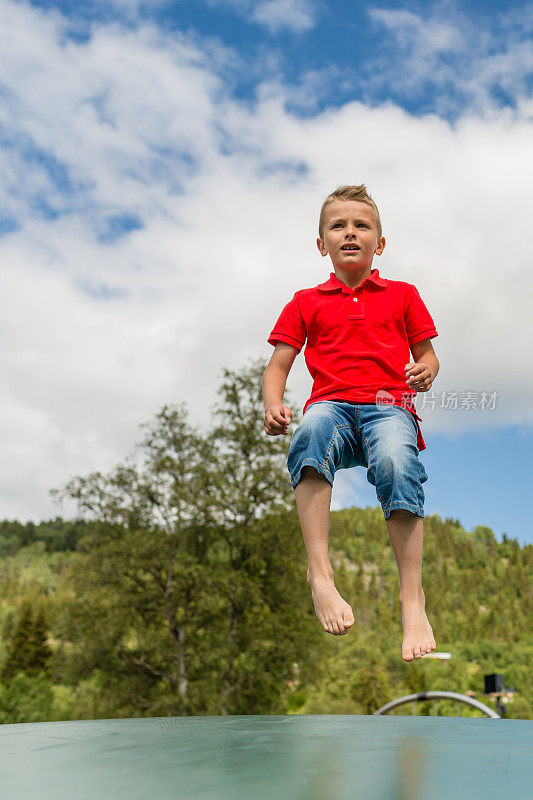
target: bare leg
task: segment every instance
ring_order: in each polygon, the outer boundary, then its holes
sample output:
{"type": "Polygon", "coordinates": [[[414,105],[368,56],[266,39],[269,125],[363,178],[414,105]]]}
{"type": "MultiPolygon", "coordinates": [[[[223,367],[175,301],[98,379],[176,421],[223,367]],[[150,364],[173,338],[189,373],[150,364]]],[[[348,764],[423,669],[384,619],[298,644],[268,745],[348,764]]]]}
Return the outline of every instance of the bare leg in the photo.
{"type": "Polygon", "coordinates": [[[410,662],[415,658],[419,658],[437,647],[431,626],[425,612],[425,597],[421,583],[423,530],[423,518],[403,509],[391,512],[387,524],[389,535],[398,566],[400,582],[400,594],[399,598],[402,616],[403,632],[402,658],[410,662]]]}
{"type": "Polygon", "coordinates": [[[311,587],[313,601],[316,613],[325,630],[335,635],[343,635],[355,623],[351,607],[341,596],[334,585],[333,572],[328,553],[329,519],[332,489],[331,485],[325,477],[311,466],[303,466],[301,478],[295,488],[295,498],[308,558],[307,579],[311,587]]]}

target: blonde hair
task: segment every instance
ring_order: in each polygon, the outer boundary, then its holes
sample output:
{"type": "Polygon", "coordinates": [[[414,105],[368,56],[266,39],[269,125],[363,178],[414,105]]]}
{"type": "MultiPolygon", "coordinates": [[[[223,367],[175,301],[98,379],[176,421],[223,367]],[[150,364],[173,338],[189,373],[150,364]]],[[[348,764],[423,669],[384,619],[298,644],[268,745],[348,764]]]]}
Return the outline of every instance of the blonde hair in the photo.
{"type": "Polygon", "coordinates": [[[377,223],[378,240],[382,235],[382,229],[380,217],[378,209],[374,201],[368,193],[365,184],[355,186],[351,185],[341,186],[334,190],[325,200],[320,211],[319,224],[319,237],[323,240],[323,233],[324,217],[327,206],[337,199],[346,200],[355,200],[369,205],[374,211],[377,223]]]}

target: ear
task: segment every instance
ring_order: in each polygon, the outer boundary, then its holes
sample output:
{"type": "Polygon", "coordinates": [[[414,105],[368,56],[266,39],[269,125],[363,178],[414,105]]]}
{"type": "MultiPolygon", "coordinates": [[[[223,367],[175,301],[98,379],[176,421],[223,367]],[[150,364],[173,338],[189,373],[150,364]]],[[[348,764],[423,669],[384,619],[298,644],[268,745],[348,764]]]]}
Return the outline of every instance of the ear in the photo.
{"type": "Polygon", "coordinates": [[[377,255],[381,255],[385,247],[386,243],[385,237],[381,237],[378,241],[375,252],[377,255]]]}
{"type": "Polygon", "coordinates": [[[317,238],[317,245],[318,249],[322,256],[326,256],[328,253],[323,241],[321,238],[317,238]]]}

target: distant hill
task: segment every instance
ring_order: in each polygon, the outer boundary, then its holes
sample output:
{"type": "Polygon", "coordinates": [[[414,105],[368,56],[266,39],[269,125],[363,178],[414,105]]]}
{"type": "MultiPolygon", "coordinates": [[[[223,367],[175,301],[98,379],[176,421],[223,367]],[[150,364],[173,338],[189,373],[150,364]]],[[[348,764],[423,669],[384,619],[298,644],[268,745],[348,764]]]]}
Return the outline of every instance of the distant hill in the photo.
{"type": "MultiPolygon", "coordinates": [[[[452,653],[449,663],[423,659],[408,664],[401,659],[402,626],[398,602],[399,586],[397,568],[380,507],[330,512],[330,552],[337,588],[354,609],[356,624],[347,636],[336,637],[323,633],[315,616],[305,577],[305,551],[295,511],[257,523],[267,553],[269,537],[283,560],[285,551],[297,577],[278,587],[273,613],[283,612],[279,619],[259,612],[239,646],[244,660],[251,659],[257,644],[278,637],[302,637],[301,659],[292,666],[294,677],[287,681],[279,665],[270,677],[287,684],[273,713],[371,713],[388,700],[410,692],[437,689],[471,692],[495,709],[495,703],[483,695],[483,675],[499,671],[516,694],[506,716],[533,719],[533,545],[522,546],[505,536],[499,543],[490,529],[480,525],[472,532],[465,531],[458,520],[431,515],[424,519],[423,583],[427,610],[439,650],[452,653]],[[283,537],[297,546],[292,551],[283,545],[283,537]]],[[[0,667],[13,657],[13,642],[25,634],[20,626],[23,612],[31,625],[47,629],[47,639],[19,658],[21,673],[0,689],[0,722],[175,714],[173,693],[165,683],[155,679],[146,700],[138,686],[128,699],[119,678],[124,665],[110,656],[103,673],[96,656],[87,659],[94,637],[95,624],[107,625],[114,607],[127,609],[130,601],[121,595],[121,578],[147,537],[138,537],[138,547],[114,528],[109,544],[112,562],[102,556],[95,543],[103,530],[99,523],[58,518],[36,524],[5,520],[0,523],[0,667]],[[102,589],[81,589],[82,582],[67,577],[75,561],[80,576],[86,563],[91,586],[109,587],[99,621],[91,609],[102,589]],[[48,670],[36,676],[31,660],[46,646],[52,653],[48,670]],[[117,584],[109,584],[110,565],[115,565],[117,584]]],[[[202,692],[211,692],[218,670],[224,670],[224,654],[216,655],[215,623],[201,604],[217,613],[217,597],[209,587],[209,561],[204,561],[205,576],[191,599],[206,641],[196,636],[194,613],[189,622],[195,650],[191,654],[204,652],[213,678],[209,686],[200,671],[190,713],[206,713],[202,692]]],[[[146,633],[153,649],[154,670],[164,673],[167,650],[157,642],[162,633],[148,634],[148,626],[158,624],[156,598],[149,582],[148,558],[158,560],[157,550],[139,556],[132,578],[141,582],[138,597],[140,622],[136,632],[129,631],[121,648],[133,646],[146,633]]],[[[440,714],[456,714],[456,707],[445,701],[437,705],[440,714]]],[[[258,698],[253,713],[272,713],[272,708],[258,698]]],[[[234,574],[243,578],[243,601],[246,605],[246,564],[234,574]]],[[[433,714],[435,706],[430,702],[418,706],[417,713],[433,714]]],[[[463,715],[478,716],[478,712],[464,708],[463,715]]],[[[276,582],[274,574],[264,579],[276,582]]]]}

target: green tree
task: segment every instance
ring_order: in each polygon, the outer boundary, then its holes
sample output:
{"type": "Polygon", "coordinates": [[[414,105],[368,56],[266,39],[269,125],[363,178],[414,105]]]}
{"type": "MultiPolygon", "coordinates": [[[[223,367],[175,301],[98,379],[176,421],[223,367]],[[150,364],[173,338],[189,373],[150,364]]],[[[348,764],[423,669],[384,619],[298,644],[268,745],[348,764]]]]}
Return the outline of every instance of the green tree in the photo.
{"type": "Polygon", "coordinates": [[[0,681],[7,685],[17,673],[22,672],[29,676],[36,676],[42,672],[47,673],[49,660],[52,654],[47,642],[47,622],[40,607],[35,615],[30,601],[24,601],[21,607],[18,621],[8,648],[7,656],[0,674],[0,681]]]}
{"type": "Polygon", "coordinates": [[[84,680],[97,668],[104,677],[104,688],[117,702],[114,714],[201,714],[270,713],[277,710],[293,677],[293,663],[299,664],[301,681],[309,670],[317,674],[314,648],[320,637],[305,580],[305,555],[286,465],[287,441],[264,434],[261,385],[265,364],[258,361],[238,375],[225,370],[217,426],[205,436],[188,424],[184,406],[164,406],[153,421],[142,426],[147,430],[136,462],[131,457],[108,475],[97,473],[72,479],[63,489],[52,492],[57,497],[70,496],[94,521],[65,579],[76,595],[67,608],[57,608],[56,626],[61,636],[73,642],[70,677],[84,680]]]}
{"type": "Polygon", "coordinates": [[[32,677],[20,671],[13,678],[7,687],[0,687],[0,724],[49,721],[52,717],[53,697],[53,690],[44,672],[32,677]]]}
{"type": "Polygon", "coordinates": [[[351,687],[351,696],[361,707],[364,714],[372,714],[380,707],[393,699],[392,690],[386,670],[383,665],[376,658],[370,657],[365,665],[355,671],[351,687]]]}

